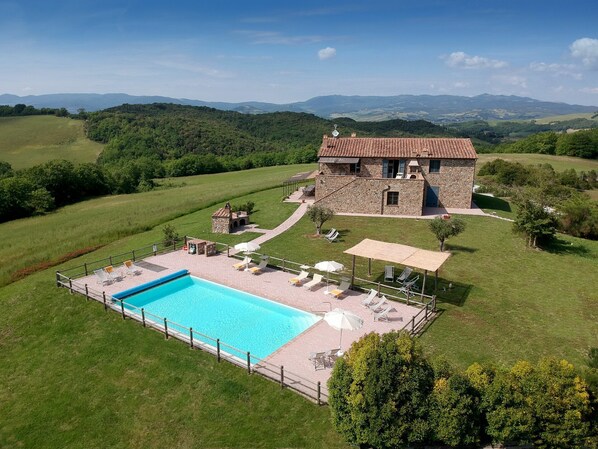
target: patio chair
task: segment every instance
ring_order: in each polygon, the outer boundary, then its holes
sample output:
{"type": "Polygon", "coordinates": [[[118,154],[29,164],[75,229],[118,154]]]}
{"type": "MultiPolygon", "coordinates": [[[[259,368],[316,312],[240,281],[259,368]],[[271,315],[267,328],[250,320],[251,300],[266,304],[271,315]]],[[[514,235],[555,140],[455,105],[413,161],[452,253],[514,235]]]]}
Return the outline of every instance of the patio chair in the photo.
{"type": "Polygon", "coordinates": [[[328,292],[332,296],[333,296],[338,299],[340,296],[346,293],[350,286],[350,282],[347,280],[343,280],[339,286],[339,287],[328,292]]]}
{"type": "Polygon", "coordinates": [[[112,279],[109,278],[106,272],[102,269],[97,269],[99,270],[94,270],[94,274],[97,276],[97,283],[103,285],[108,285],[112,283],[112,279]]]}
{"type": "Polygon", "coordinates": [[[387,282],[392,282],[394,279],[394,266],[391,266],[387,265],[386,267],[385,265],[384,277],[384,281],[387,282]]]}
{"type": "Polygon", "coordinates": [[[113,281],[119,281],[123,279],[123,278],[122,274],[118,273],[114,268],[112,265],[104,267],[104,270],[107,275],[108,278],[113,281]]]}
{"type": "Polygon", "coordinates": [[[326,237],[329,242],[331,243],[335,241],[339,236],[339,232],[337,231],[335,231],[330,237],[326,237]]]}
{"type": "Polygon", "coordinates": [[[324,352],[313,352],[311,353],[310,354],[309,359],[314,365],[314,369],[316,370],[319,368],[325,369],[326,367],[326,353],[324,352]]]}
{"type": "Polygon", "coordinates": [[[298,276],[289,279],[289,283],[290,283],[295,286],[299,286],[308,278],[309,274],[307,271],[301,271],[298,276]]]}
{"type": "Polygon", "coordinates": [[[380,301],[370,306],[369,307],[370,311],[374,313],[376,313],[382,310],[385,305],[386,307],[388,299],[383,295],[380,301]]]}
{"type": "Polygon", "coordinates": [[[247,270],[252,274],[261,274],[266,267],[268,262],[268,258],[262,258],[258,266],[250,268],[247,270]]]}
{"type": "Polygon", "coordinates": [[[412,268],[408,267],[405,267],[401,274],[396,278],[396,282],[402,284],[406,281],[413,271],[412,268]]]}
{"type": "Polygon", "coordinates": [[[374,314],[374,321],[388,321],[389,319],[388,314],[392,309],[393,305],[388,305],[383,310],[379,312],[374,314]]]}
{"type": "Polygon", "coordinates": [[[250,263],[252,262],[252,258],[249,256],[245,256],[243,260],[232,265],[236,270],[241,270],[247,268],[250,263]]]}
{"type": "Polygon", "coordinates": [[[378,292],[374,289],[371,289],[369,293],[365,299],[361,301],[361,304],[365,307],[367,307],[372,304],[377,296],[378,292]]]}
{"type": "Polygon", "coordinates": [[[321,283],[323,279],[323,275],[319,274],[314,274],[313,279],[305,284],[303,284],[303,287],[309,290],[310,290],[315,286],[321,283]]]}
{"type": "Polygon", "coordinates": [[[141,269],[130,260],[126,260],[123,264],[123,270],[129,275],[139,275],[142,273],[141,269]]]}
{"type": "Polygon", "coordinates": [[[330,229],[328,233],[324,235],[324,237],[329,238],[335,233],[337,232],[335,228],[331,228],[333,229],[330,229]]]}
{"type": "Polygon", "coordinates": [[[329,366],[332,366],[337,359],[338,357],[338,353],[340,352],[340,348],[335,348],[337,349],[332,349],[325,352],[325,357],[328,362],[329,366]]]}

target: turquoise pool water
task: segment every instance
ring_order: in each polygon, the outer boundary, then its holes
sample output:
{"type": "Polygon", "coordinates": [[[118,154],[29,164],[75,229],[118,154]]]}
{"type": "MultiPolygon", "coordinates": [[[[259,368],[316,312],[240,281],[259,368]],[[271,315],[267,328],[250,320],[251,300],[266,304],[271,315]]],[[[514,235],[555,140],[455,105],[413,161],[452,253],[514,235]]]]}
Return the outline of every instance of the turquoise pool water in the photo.
{"type": "MultiPolygon", "coordinates": [[[[214,339],[219,338],[221,342],[244,351],[250,351],[253,356],[264,358],[317,322],[320,318],[315,315],[202,279],[188,275],[127,297],[124,301],[125,307],[135,310],[131,306],[144,309],[147,319],[150,319],[148,313],[167,319],[171,330],[178,330],[172,321],[188,328],[193,327],[194,339],[203,341],[211,345],[216,345],[213,341],[201,338],[196,332],[204,334],[214,339]]],[[[245,354],[233,353],[241,358],[245,354]]],[[[223,346],[222,350],[232,352],[223,346]]]]}

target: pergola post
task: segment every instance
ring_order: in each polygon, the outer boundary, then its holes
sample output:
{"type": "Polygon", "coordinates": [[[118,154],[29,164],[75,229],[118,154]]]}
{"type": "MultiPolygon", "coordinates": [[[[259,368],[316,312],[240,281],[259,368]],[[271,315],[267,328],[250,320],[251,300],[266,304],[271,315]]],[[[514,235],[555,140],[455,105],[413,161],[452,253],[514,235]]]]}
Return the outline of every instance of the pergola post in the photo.
{"type": "Polygon", "coordinates": [[[436,292],[438,288],[438,270],[435,270],[435,286],[434,291],[436,292]]]}
{"type": "Polygon", "coordinates": [[[368,258],[368,277],[371,277],[372,275],[372,268],[371,270],[372,263],[372,259],[370,258],[368,258]]]}
{"type": "Polygon", "coordinates": [[[424,270],[424,278],[422,286],[421,297],[422,301],[423,300],[423,296],[425,292],[425,287],[426,283],[427,275],[428,270],[424,270]]]}
{"type": "Polygon", "coordinates": [[[355,269],[356,257],[354,254],[352,257],[352,268],[351,283],[351,287],[353,287],[354,283],[355,273],[355,269]]]}

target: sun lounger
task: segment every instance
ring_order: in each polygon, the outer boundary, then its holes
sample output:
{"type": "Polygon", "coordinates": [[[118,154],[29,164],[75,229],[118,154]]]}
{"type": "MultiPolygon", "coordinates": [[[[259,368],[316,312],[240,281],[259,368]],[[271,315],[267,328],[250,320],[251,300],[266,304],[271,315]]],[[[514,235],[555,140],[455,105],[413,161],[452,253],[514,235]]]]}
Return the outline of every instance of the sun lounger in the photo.
{"type": "Polygon", "coordinates": [[[340,350],[340,348],[335,348],[337,349],[332,349],[325,352],[325,356],[327,363],[328,361],[329,366],[332,366],[337,359],[339,355],[338,354],[340,350]]]}
{"type": "Polygon", "coordinates": [[[126,260],[123,264],[123,270],[128,274],[133,276],[134,275],[139,275],[142,273],[141,269],[130,260],[126,260]]]}
{"type": "Polygon", "coordinates": [[[333,296],[338,299],[340,296],[346,293],[350,286],[350,282],[348,281],[343,280],[338,288],[335,289],[328,292],[332,296],[333,296]]]}
{"type": "Polygon", "coordinates": [[[384,280],[386,282],[392,282],[394,279],[394,266],[391,266],[387,265],[386,267],[385,265],[384,280]]]}
{"type": "Polygon", "coordinates": [[[261,274],[267,265],[268,261],[268,258],[262,258],[258,266],[254,267],[248,269],[249,272],[255,275],[256,274],[261,274]]]}
{"type": "Polygon", "coordinates": [[[250,262],[251,263],[252,262],[252,258],[250,256],[246,256],[243,260],[237,263],[233,264],[233,268],[239,270],[247,268],[250,262]]]}
{"type": "Polygon", "coordinates": [[[114,269],[112,265],[111,265],[104,268],[105,273],[106,273],[108,278],[113,281],[118,281],[122,280],[123,276],[114,269]]]}
{"type": "Polygon", "coordinates": [[[405,268],[400,275],[396,278],[396,282],[402,284],[406,281],[411,274],[413,270],[409,267],[405,267],[405,268]]]}
{"type": "Polygon", "coordinates": [[[377,296],[377,291],[373,289],[371,289],[368,295],[365,299],[361,301],[361,304],[365,307],[367,307],[372,304],[377,296]]]}
{"type": "Polygon", "coordinates": [[[314,369],[317,370],[318,368],[322,368],[322,369],[326,368],[326,353],[324,352],[314,352],[310,353],[309,359],[314,365],[314,369]]]}
{"type": "Polygon", "coordinates": [[[337,231],[335,231],[330,237],[326,237],[329,242],[331,243],[335,241],[339,236],[339,232],[337,231]]]}
{"type": "Polygon", "coordinates": [[[309,274],[307,271],[301,271],[299,275],[288,280],[290,281],[288,282],[295,286],[299,286],[308,278],[309,274]]]}
{"type": "Polygon", "coordinates": [[[385,296],[382,296],[381,300],[378,302],[370,306],[369,307],[370,310],[375,313],[378,312],[383,309],[384,306],[386,306],[388,300],[387,299],[385,296]]]}
{"type": "Polygon", "coordinates": [[[332,228],[328,233],[324,235],[326,238],[330,238],[333,234],[337,232],[335,228],[332,228]]]}
{"type": "Polygon", "coordinates": [[[377,313],[375,313],[374,317],[374,321],[383,321],[381,320],[387,321],[389,320],[388,315],[392,308],[392,305],[388,305],[383,310],[377,313]]]}
{"type": "Polygon", "coordinates": [[[323,277],[322,275],[318,274],[314,274],[313,279],[305,284],[303,284],[303,287],[310,290],[315,286],[321,283],[322,283],[323,277]]]}
{"type": "Polygon", "coordinates": [[[98,279],[97,278],[97,283],[103,285],[108,285],[112,283],[112,279],[109,278],[106,272],[102,269],[97,269],[99,270],[94,270],[94,272],[98,279]]]}

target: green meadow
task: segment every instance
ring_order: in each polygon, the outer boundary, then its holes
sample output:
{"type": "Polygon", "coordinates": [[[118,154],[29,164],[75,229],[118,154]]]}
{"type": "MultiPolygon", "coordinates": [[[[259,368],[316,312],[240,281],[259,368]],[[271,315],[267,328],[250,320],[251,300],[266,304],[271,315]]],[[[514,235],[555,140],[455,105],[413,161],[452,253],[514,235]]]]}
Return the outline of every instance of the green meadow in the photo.
{"type": "Polygon", "coordinates": [[[489,153],[485,154],[478,154],[478,159],[476,167],[477,172],[484,163],[497,159],[501,159],[513,162],[518,162],[525,165],[551,164],[555,171],[562,171],[570,169],[574,169],[579,172],[580,171],[598,170],[598,160],[585,159],[574,157],[539,154],[507,153],[489,153]]]}
{"type": "Polygon", "coordinates": [[[0,118],[0,160],[10,163],[14,169],[21,169],[44,163],[54,159],[65,159],[74,163],[95,162],[103,148],[102,144],[86,139],[83,121],[51,116],[26,116],[24,117],[6,117],[0,118]]]}

